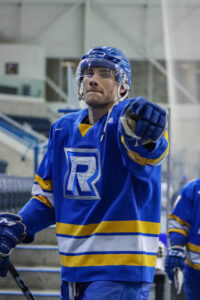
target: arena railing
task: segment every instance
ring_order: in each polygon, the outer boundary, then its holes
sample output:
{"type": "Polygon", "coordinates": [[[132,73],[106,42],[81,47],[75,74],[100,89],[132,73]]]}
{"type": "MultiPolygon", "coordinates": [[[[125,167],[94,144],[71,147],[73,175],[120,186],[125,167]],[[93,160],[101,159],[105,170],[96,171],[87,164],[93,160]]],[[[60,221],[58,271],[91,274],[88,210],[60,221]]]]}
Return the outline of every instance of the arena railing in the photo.
{"type": "Polygon", "coordinates": [[[18,75],[12,74],[8,74],[10,75],[0,75],[0,93],[5,94],[18,95],[22,96],[26,96],[38,98],[44,98],[45,94],[45,81],[43,80],[34,79],[30,78],[25,78],[21,77],[17,74],[18,75]]]}
{"type": "MultiPolygon", "coordinates": [[[[34,173],[36,172],[38,165],[38,161],[39,155],[42,151],[44,152],[45,151],[47,147],[48,139],[44,136],[34,131],[29,128],[27,128],[1,113],[0,114],[0,130],[15,139],[20,143],[26,146],[27,147],[26,154],[31,149],[34,153],[34,173]]],[[[24,154],[23,159],[25,159],[25,155],[24,154]]]]}

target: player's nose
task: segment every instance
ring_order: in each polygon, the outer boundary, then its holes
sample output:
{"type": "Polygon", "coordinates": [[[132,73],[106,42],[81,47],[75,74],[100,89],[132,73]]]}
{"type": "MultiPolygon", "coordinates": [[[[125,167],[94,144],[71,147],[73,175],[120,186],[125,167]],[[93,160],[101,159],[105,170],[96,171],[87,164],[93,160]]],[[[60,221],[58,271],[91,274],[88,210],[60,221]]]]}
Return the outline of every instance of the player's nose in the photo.
{"type": "Polygon", "coordinates": [[[92,76],[89,81],[89,85],[92,86],[97,86],[98,84],[98,82],[96,76],[92,76]]]}

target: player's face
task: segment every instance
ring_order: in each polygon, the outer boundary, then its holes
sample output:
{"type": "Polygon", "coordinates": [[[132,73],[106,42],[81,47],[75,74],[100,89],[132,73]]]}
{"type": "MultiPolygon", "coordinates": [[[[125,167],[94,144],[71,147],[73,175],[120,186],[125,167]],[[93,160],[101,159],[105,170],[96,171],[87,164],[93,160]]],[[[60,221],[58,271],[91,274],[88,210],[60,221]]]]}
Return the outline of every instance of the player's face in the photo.
{"type": "Polygon", "coordinates": [[[118,101],[118,88],[119,86],[115,79],[115,75],[114,70],[102,67],[92,67],[92,68],[85,70],[82,85],[83,83],[83,95],[84,99],[89,106],[94,108],[101,107],[99,108],[108,106],[109,107],[117,101],[118,101]]]}

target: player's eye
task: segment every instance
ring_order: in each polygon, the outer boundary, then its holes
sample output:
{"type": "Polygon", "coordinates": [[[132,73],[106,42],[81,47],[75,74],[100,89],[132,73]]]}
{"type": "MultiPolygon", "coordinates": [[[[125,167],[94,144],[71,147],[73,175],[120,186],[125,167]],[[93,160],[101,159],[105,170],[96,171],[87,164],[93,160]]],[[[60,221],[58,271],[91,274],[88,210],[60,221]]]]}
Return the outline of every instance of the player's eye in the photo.
{"type": "Polygon", "coordinates": [[[90,69],[86,70],[85,69],[84,76],[85,77],[92,77],[94,74],[94,72],[90,69]]]}
{"type": "Polygon", "coordinates": [[[107,79],[111,78],[111,72],[108,70],[100,72],[99,76],[102,78],[107,78],[107,79]]]}
{"type": "Polygon", "coordinates": [[[108,73],[104,73],[100,75],[102,78],[110,78],[110,74],[108,73]]]}

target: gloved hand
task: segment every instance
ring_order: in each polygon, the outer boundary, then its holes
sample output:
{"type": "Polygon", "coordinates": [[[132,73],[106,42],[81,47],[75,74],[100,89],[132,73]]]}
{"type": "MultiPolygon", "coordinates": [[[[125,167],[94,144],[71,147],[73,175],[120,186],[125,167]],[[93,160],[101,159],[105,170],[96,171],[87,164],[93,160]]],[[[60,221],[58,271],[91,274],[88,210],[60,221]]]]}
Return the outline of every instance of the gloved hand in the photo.
{"type": "Polygon", "coordinates": [[[185,258],[186,258],[184,249],[178,248],[171,248],[173,249],[169,249],[165,260],[165,271],[167,274],[169,278],[173,283],[174,279],[174,274],[175,268],[180,268],[182,271],[184,268],[184,262],[185,258]]]}
{"type": "Polygon", "coordinates": [[[1,258],[0,256],[0,277],[6,277],[8,272],[9,266],[9,257],[7,257],[1,258]]]}
{"type": "Polygon", "coordinates": [[[14,248],[16,245],[18,243],[25,237],[26,233],[26,228],[22,221],[21,217],[17,215],[10,213],[0,213],[0,276],[6,276],[8,270],[9,264],[8,258],[11,252],[12,248],[14,248]]]}
{"type": "Polygon", "coordinates": [[[121,123],[121,127],[122,133],[132,138],[132,144],[137,147],[139,139],[144,145],[151,142],[155,142],[164,134],[167,123],[167,114],[166,110],[158,105],[151,102],[142,97],[138,97],[132,101],[125,111],[120,119],[121,123]]]}

